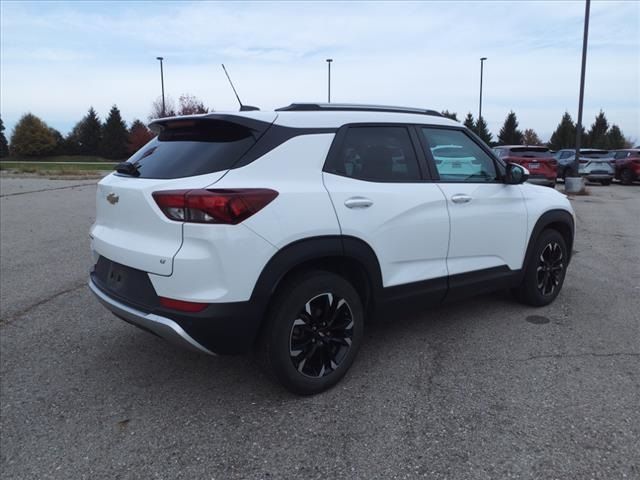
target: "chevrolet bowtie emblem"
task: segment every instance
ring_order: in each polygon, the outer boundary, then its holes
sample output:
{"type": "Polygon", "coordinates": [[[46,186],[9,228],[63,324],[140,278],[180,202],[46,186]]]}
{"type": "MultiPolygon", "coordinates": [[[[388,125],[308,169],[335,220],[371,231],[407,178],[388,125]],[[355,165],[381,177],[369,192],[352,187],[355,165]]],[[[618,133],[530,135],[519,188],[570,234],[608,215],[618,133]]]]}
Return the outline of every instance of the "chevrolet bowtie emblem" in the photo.
{"type": "Polygon", "coordinates": [[[114,193],[110,193],[106,198],[109,203],[113,205],[115,205],[119,200],[119,196],[114,193]]]}

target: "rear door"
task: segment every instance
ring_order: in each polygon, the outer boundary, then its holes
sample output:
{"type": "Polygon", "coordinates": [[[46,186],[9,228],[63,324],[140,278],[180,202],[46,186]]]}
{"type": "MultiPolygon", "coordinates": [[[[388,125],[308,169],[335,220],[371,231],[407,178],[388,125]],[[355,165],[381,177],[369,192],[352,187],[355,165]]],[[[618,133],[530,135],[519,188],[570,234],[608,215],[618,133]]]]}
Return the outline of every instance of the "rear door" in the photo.
{"type": "Polygon", "coordinates": [[[462,129],[424,127],[420,129],[428,160],[433,163],[437,174],[436,182],[446,198],[451,224],[447,268],[452,279],[451,286],[455,286],[455,275],[507,267],[512,270],[521,269],[527,237],[527,213],[520,185],[505,185],[496,164],[492,157],[462,129]]]}
{"type": "Polygon", "coordinates": [[[438,187],[426,178],[426,165],[423,157],[419,156],[414,142],[415,132],[409,127],[401,125],[344,126],[337,136],[324,169],[323,178],[337,214],[342,234],[362,239],[372,247],[380,264],[384,287],[403,285],[424,280],[439,279],[442,285],[435,281],[432,286],[437,289],[441,287],[443,293],[446,286],[446,260],[449,232],[449,220],[444,196],[438,187]]]}
{"type": "Polygon", "coordinates": [[[94,253],[115,262],[140,270],[160,275],[172,275],[173,259],[181,246],[183,235],[183,223],[171,220],[161,211],[153,198],[153,193],[157,191],[204,188],[220,179],[254,144],[276,116],[265,121],[254,121],[230,116],[187,118],[162,121],[159,126],[160,134],[128,159],[129,174],[115,172],[99,182],[96,200],[96,219],[90,234],[94,253]]]}

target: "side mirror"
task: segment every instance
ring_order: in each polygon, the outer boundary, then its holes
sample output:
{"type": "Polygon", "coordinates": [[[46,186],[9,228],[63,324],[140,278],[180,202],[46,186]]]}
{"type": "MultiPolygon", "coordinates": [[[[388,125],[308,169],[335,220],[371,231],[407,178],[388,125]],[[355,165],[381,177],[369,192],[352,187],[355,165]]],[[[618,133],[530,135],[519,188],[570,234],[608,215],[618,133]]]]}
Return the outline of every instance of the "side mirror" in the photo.
{"type": "Polygon", "coordinates": [[[518,164],[508,163],[506,170],[505,183],[514,185],[523,183],[527,181],[529,177],[529,171],[524,167],[518,164]]]}

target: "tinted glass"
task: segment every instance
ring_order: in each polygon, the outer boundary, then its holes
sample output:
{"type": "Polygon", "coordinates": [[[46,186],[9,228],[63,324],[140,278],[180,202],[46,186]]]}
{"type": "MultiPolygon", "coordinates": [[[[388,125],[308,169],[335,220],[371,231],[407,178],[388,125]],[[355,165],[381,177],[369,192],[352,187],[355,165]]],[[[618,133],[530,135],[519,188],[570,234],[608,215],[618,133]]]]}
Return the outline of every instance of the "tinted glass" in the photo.
{"type": "Polygon", "coordinates": [[[333,156],[327,166],[326,171],[340,175],[362,180],[381,182],[405,182],[420,181],[419,169],[414,149],[407,129],[403,127],[351,127],[347,132],[337,155],[333,156]]]}
{"type": "Polygon", "coordinates": [[[430,149],[441,180],[447,182],[494,182],[497,178],[496,169],[492,158],[462,131],[430,128],[421,128],[430,149]]]}
{"type": "Polygon", "coordinates": [[[544,147],[516,147],[509,150],[509,156],[513,157],[526,158],[547,158],[552,156],[548,148],[544,147]]]}
{"type": "Polygon", "coordinates": [[[176,121],[174,125],[170,124],[155,138],[133,155],[127,162],[138,164],[139,178],[149,178],[168,179],[200,175],[229,169],[250,148],[256,143],[250,129],[228,122],[210,121],[176,121]]]}

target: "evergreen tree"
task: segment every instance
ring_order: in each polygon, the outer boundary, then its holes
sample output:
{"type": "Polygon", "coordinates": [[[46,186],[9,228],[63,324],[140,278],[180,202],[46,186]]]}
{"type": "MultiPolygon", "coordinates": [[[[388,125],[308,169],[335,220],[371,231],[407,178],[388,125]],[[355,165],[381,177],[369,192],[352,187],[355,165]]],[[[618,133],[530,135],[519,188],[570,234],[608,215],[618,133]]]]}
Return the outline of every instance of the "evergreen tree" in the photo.
{"type": "Polygon", "coordinates": [[[99,155],[101,140],[102,126],[97,114],[91,106],[87,114],[81,121],[78,127],[78,141],[79,153],[85,155],[99,155]]]}
{"type": "Polygon", "coordinates": [[[606,149],[608,145],[607,133],[609,128],[608,122],[602,109],[597,116],[588,133],[585,140],[585,147],[598,148],[606,149]]]}
{"type": "Polygon", "coordinates": [[[4,133],[5,129],[1,116],[0,118],[0,158],[3,158],[8,156],[9,152],[8,143],[4,133]]]}
{"type": "Polygon", "coordinates": [[[475,127],[475,131],[478,136],[489,146],[492,142],[492,135],[489,131],[486,123],[483,117],[479,117],[476,123],[475,127]]]}
{"type": "Polygon", "coordinates": [[[445,117],[455,121],[459,121],[457,117],[457,113],[453,112],[449,112],[448,110],[444,110],[441,112],[444,117],[445,117]]]}
{"type": "Polygon", "coordinates": [[[542,142],[536,132],[532,129],[526,129],[523,134],[523,144],[528,145],[540,145],[543,143],[542,142]]]}
{"type": "Polygon", "coordinates": [[[516,115],[513,111],[510,111],[506,118],[502,128],[499,133],[498,139],[498,143],[502,145],[518,145],[522,144],[523,140],[523,136],[522,132],[518,128],[518,123],[516,115]]]}
{"type": "Polygon", "coordinates": [[[80,130],[82,126],[82,121],[79,121],[67,135],[64,139],[63,144],[61,151],[66,155],[80,155],[80,130]]]}
{"type": "Polygon", "coordinates": [[[614,150],[619,149],[625,148],[627,141],[619,127],[617,125],[613,124],[609,130],[607,137],[607,143],[608,149],[614,150]]]}
{"type": "Polygon", "coordinates": [[[122,118],[119,110],[115,104],[111,109],[102,130],[100,149],[101,154],[106,158],[120,160],[128,157],[129,145],[128,146],[129,134],[126,125],[122,118]]]}
{"type": "Polygon", "coordinates": [[[52,136],[54,137],[56,145],[52,153],[54,155],[60,155],[65,154],[64,149],[64,138],[60,132],[50,126],[49,130],[52,136]]]}
{"type": "Polygon", "coordinates": [[[558,150],[566,148],[571,148],[575,147],[576,127],[569,113],[565,112],[560,122],[551,137],[548,146],[553,150],[558,150]]]}
{"type": "Polygon", "coordinates": [[[129,131],[129,154],[132,155],[152,139],[154,135],[141,121],[136,119],[133,122],[129,131]]]}
{"type": "Polygon", "coordinates": [[[11,138],[11,154],[17,156],[33,156],[33,157],[50,155],[55,151],[56,145],[56,139],[45,122],[31,113],[27,113],[19,120],[14,129],[11,138]]]}
{"type": "Polygon", "coordinates": [[[476,127],[474,118],[471,112],[469,112],[465,118],[463,125],[466,127],[470,130],[475,132],[476,131],[476,127]]]}

